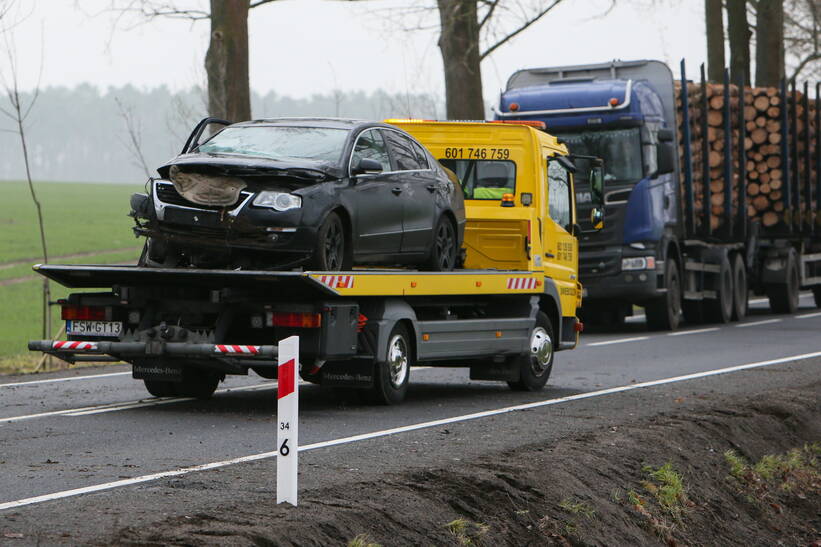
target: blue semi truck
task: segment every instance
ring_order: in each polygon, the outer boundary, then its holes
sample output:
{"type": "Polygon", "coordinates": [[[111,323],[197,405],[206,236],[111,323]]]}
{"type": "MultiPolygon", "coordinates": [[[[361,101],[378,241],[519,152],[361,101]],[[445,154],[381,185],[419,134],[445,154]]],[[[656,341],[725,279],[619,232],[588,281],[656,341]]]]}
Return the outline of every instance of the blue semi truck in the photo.
{"type": "MultiPolygon", "coordinates": [[[[660,61],[646,60],[518,70],[511,76],[495,110],[496,119],[545,121],[548,131],[563,140],[573,154],[603,157],[605,165],[605,228],[597,232],[584,220],[579,227],[581,281],[585,289],[582,313],[587,320],[615,324],[632,314],[633,305],[644,306],[649,329],[675,330],[683,318],[691,322],[727,322],[745,317],[750,293],[767,295],[773,311],[784,313],[797,309],[800,289],[812,289],[817,305],[821,306],[821,216],[816,205],[821,192],[821,154],[817,133],[809,130],[812,122],[821,129],[818,104],[810,105],[807,94],[789,94],[785,83],[779,91],[782,100],[781,149],[784,171],[783,220],[766,228],[748,214],[745,146],[745,121],[737,98],[731,99],[730,90],[749,94],[751,90],[730,86],[725,75],[722,130],[726,136],[721,168],[706,163],[708,151],[701,148],[703,160],[693,161],[695,149],[708,141],[692,137],[695,127],[707,134],[707,90],[702,70],[701,90],[704,104],[690,104],[686,86],[677,85],[669,67],[660,61]],[[719,178],[724,206],[717,218],[710,205],[719,178]],[[697,170],[705,183],[696,190],[692,181],[697,170]],[[807,118],[813,106],[815,119],[807,118]]],[[[583,187],[584,173],[577,173],[576,205],[583,220],[592,206],[590,192],[583,187]]],[[[687,81],[682,61],[682,81],[687,81]]]]}

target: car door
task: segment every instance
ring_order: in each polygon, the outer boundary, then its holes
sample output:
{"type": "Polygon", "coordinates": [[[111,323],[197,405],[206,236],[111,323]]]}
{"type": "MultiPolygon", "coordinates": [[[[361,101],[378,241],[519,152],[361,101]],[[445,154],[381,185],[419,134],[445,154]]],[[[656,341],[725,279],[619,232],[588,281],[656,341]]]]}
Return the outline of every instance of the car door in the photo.
{"type": "Polygon", "coordinates": [[[379,255],[396,254],[400,251],[402,231],[402,192],[396,192],[395,174],[393,174],[384,136],[379,129],[367,129],[358,136],[352,151],[350,165],[352,170],[362,158],[374,159],[382,165],[383,173],[361,175],[351,178],[350,196],[354,211],[354,247],[356,255],[379,255]]]}
{"type": "Polygon", "coordinates": [[[436,218],[435,193],[437,189],[435,175],[428,162],[427,156],[418,144],[405,135],[397,131],[385,130],[391,154],[398,177],[401,191],[400,195],[403,207],[401,253],[427,253],[432,243],[432,235],[436,218]]]}

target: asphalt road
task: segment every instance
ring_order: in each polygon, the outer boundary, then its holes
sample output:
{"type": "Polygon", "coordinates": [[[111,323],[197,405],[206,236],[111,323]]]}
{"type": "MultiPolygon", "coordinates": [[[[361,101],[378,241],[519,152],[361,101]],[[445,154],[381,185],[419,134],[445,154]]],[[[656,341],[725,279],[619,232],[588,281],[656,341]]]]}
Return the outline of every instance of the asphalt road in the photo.
{"type": "MultiPolygon", "coordinates": [[[[408,400],[397,408],[353,405],[314,385],[301,385],[300,445],[306,450],[300,479],[306,489],[327,480],[350,480],[411,465],[426,466],[527,442],[528,436],[582,430],[605,420],[663,411],[671,405],[670,393],[754,391],[817,379],[821,358],[821,313],[809,295],[802,295],[800,311],[793,315],[771,315],[764,302],[754,301],[750,316],[742,323],[687,327],[675,333],[647,332],[641,317],[631,318],[622,328],[584,333],[579,349],[558,354],[549,386],[540,393],[514,393],[501,383],[470,381],[466,369],[421,368],[412,370],[408,400]],[[439,443],[443,430],[461,433],[439,443]],[[550,417],[562,416],[561,426],[550,417]]],[[[221,496],[270,496],[274,481],[276,383],[254,376],[229,378],[212,400],[151,399],[125,367],[103,367],[30,377],[2,378],[0,388],[0,542],[22,531],[28,539],[41,532],[52,541],[66,533],[66,542],[102,537],[103,530],[146,521],[189,504],[192,508],[217,503],[221,496]]]]}

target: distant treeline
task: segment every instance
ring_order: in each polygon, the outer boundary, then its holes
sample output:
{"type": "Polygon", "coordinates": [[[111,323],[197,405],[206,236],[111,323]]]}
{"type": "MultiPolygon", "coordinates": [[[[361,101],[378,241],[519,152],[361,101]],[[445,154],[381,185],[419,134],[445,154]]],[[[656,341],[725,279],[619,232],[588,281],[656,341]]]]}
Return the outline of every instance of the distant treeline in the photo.
{"type": "MultiPolygon", "coordinates": [[[[42,89],[27,123],[27,135],[33,178],[37,180],[106,182],[136,182],[145,180],[146,176],[128,130],[129,121],[150,172],[178,153],[194,124],[205,115],[206,96],[200,88],[173,93],[165,87],[143,90],[130,86],[103,91],[93,86],[84,84],[73,88],[53,87],[42,89]]],[[[444,118],[444,108],[438,96],[391,94],[380,90],[370,94],[362,92],[334,92],[302,98],[283,97],[271,92],[265,95],[254,93],[252,97],[253,117],[260,118],[287,116],[335,116],[379,120],[390,116],[409,117],[444,118]]],[[[19,138],[10,119],[0,118],[0,180],[21,180],[25,175],[19,138]]],[[[0,106],[8,110],[8,103],[3,99],[0,106]]]]}

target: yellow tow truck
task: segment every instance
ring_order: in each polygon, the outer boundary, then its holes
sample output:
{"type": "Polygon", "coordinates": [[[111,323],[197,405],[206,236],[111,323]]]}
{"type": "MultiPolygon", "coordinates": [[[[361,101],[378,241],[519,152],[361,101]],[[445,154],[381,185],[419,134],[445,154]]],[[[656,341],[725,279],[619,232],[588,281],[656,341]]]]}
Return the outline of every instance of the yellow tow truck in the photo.
{"type": "MultiPolygon", "coordinates": [[[[412,365],[469,367],[471,379],[506,381],[514,390],[541,390],[551,374],[555,352],[576,347],[581,326],[575,314],[581,303],[581,286],[578,280],[578,228],[574,199],[574,162],[556,138],[526,123],[432,122],[417,120],[386,120],[415,136],[460,182],[465,193],[467,218],[463,267],[449,273],[365,268],[342,272],[294,271],[235,271],[91,265],[37,265],[34,270],[70,288],[104,288],[108,291],[72,293],[62,304],[63,319],[93,322],[97,330],[61,341],[37,340],[29,342],[29,349],[49,353],[69,362],[111,360],[131,362],[134,378],[143,380],[148,391],[156,396],[209,397],[226,374],[248,374],[249,370],[267,378],[276,378],[277,340],[300,335],[300,373],[303,379],[324,385],[363,388],[379,403],[396,404],[405,398],[412,365]]],[[[602,173],[599,165],[590,170],[594,226],[601,227],[602,173]]]]}

